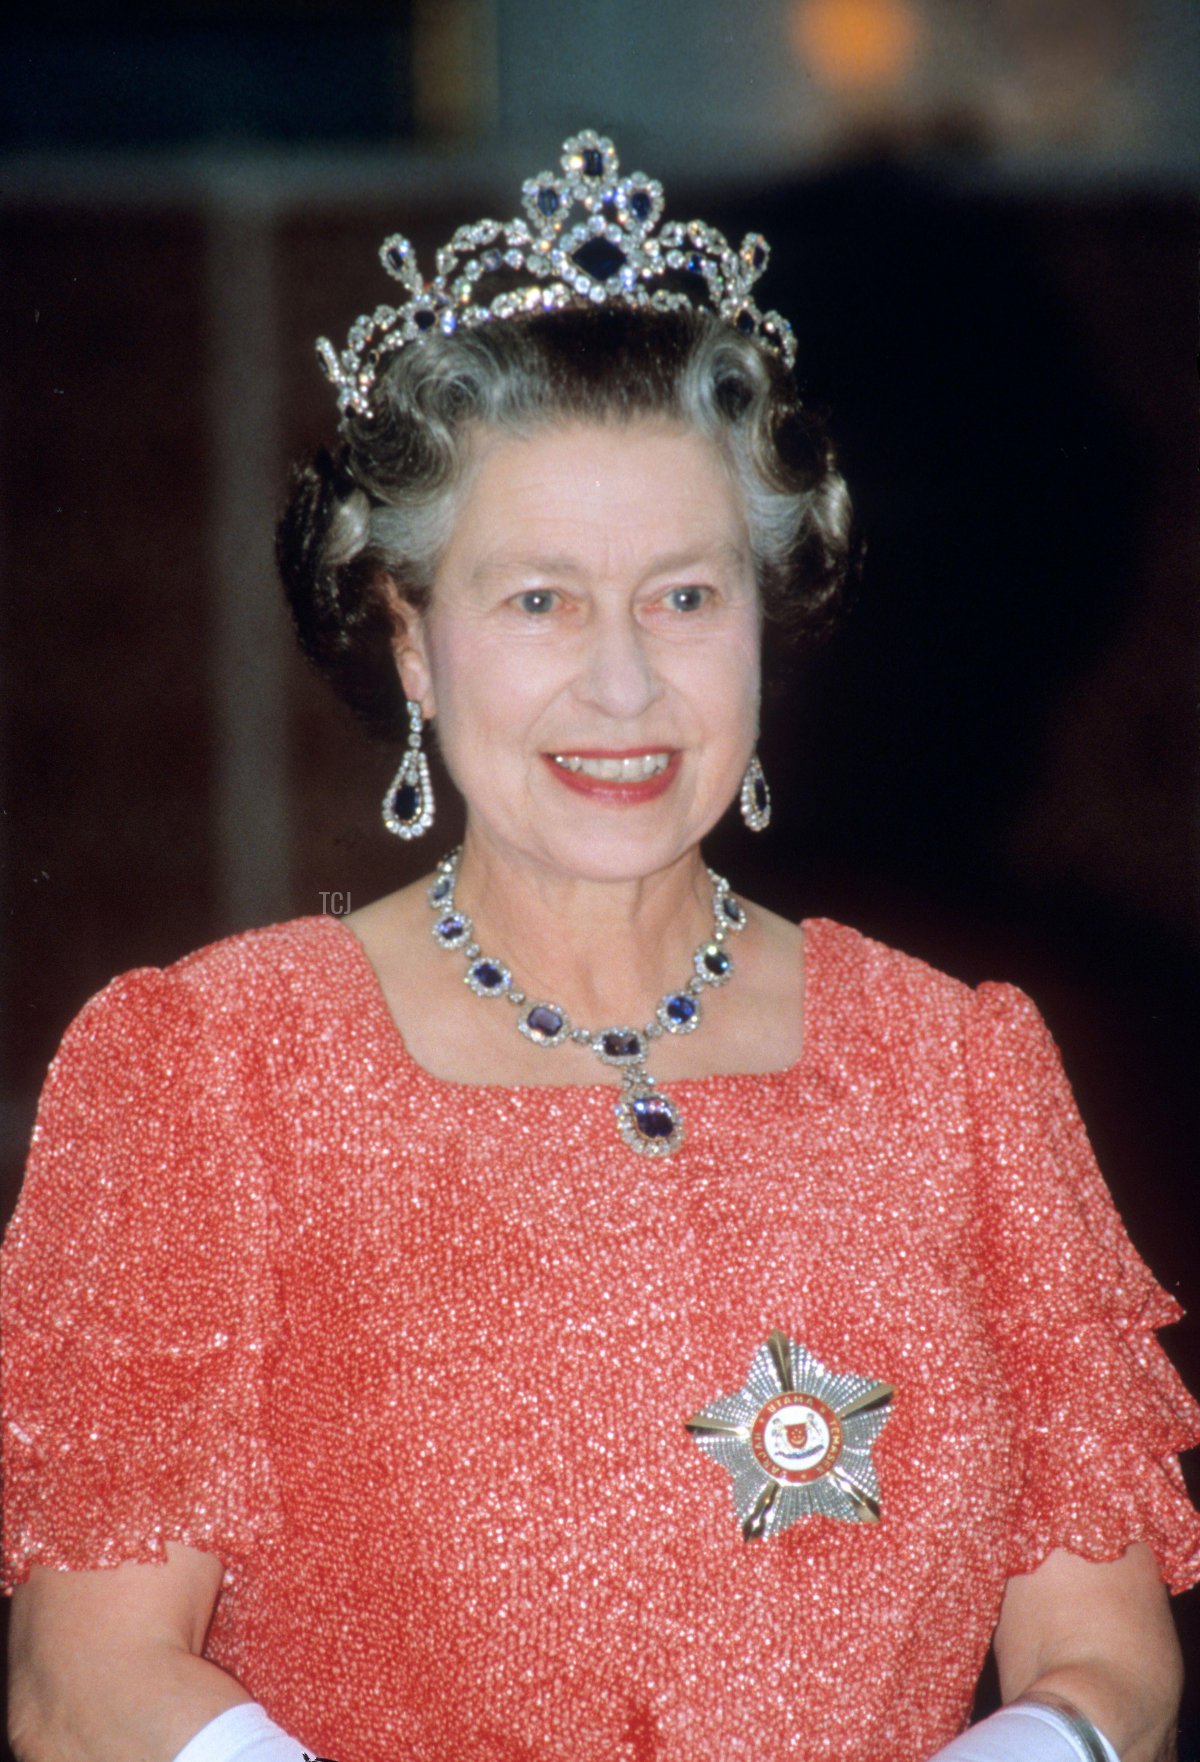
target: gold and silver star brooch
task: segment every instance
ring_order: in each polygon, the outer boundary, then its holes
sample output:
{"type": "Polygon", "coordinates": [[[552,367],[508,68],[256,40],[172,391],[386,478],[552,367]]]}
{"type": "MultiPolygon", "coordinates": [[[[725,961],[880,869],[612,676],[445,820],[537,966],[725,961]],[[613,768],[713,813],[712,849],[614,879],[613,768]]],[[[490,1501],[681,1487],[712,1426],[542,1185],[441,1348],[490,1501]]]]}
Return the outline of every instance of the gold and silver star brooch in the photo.
{"type": "Polygon", "coordinates": [[[850,1372],[832,1372],[812,1354],[776,1328],[755,1353],[745,1384],[736,1393],[719,1397],[685,1422],[698,1447],[730,1472],[736,1514],[746,1541],[777,1535],[802,1518],[818,1514],[844,1521],[874,1524],[881,1518],[880,1491],[870,1451],[886,1421],[894,1388],[887,1383],[850,1372]]]}

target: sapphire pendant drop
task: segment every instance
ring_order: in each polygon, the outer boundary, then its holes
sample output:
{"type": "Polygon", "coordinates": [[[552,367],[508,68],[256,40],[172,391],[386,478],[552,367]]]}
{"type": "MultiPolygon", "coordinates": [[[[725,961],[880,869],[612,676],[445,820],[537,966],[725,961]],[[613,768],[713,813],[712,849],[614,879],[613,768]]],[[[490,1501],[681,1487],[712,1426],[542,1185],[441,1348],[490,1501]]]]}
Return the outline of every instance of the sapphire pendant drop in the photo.
{"type": "Polygon", "coordinates": [[[650,1088],[646,1081],[629,1089],[616,1108],[618,1127],[622,1138],[629,1148],[641,1154],[656,1156],[670,1154],[678,1149],[684,1138],[683,1121],[678,1109],[667,1096],[650,1088]]]}

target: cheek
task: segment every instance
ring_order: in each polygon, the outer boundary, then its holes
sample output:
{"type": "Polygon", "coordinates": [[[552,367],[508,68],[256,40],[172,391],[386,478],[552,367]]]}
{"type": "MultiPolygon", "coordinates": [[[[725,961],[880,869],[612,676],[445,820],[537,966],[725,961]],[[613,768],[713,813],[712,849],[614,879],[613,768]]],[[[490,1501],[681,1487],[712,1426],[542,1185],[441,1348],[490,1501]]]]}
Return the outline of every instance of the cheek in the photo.
{"type": "Polygon", "coordinates": [[[736,743],[751,741],[757,736],[761,684],[760,646],[756,626],[752,631],[743,632],[708,655],[693,684],[693,701],[703,705],[706,725],[710,733],[736,743]]]}
{"type": "Polygon", "coordinates": [[[457,629],[451,634],[435,630],[430,633],[429,656],[436,708],[439,746],[452,777],[467,776],[482,766],[494,766],[505,748],[518,744],[539,702],[536,668],[528,664],[514,664],[514,658],[474,631],[457,629]]]}

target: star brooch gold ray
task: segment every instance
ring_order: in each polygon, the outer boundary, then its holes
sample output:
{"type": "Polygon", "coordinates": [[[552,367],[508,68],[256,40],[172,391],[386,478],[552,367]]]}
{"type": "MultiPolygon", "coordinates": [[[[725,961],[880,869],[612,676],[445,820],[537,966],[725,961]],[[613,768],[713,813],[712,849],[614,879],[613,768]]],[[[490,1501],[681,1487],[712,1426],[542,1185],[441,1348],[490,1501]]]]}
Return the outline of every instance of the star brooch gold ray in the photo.
{"type": "Polygon", "coordinates": [[[746,1542],[777,1535],[802,1518],[818,1514],[844,1521],[875,1524],[881,1516],[879,1484],[870,1452],[887,1419],[893,1386],[855,1373],[830,1371],[820,1360],[777,1328],[756,1351],[744,1386],[734,1394],[719,1397],[684,1423],[699,1447],[730,1472],[735,1509],[746,1542]]]}

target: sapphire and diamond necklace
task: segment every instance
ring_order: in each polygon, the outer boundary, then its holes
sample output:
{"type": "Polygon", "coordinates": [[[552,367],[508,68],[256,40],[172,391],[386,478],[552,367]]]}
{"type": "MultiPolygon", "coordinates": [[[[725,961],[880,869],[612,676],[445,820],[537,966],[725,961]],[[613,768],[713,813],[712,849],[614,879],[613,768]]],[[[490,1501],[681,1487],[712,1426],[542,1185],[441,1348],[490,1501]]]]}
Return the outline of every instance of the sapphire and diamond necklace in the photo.
{"type": "Polygon", "coordinates": [[[466,960],[465,984],[480,998],[504,997],[519,1010],[516,1027],[535,1045],[552,1048],[568,1043],[589,1049],[601,1062],[621,1069],[622,1093],[615,1109],[619,1134],[630,1150],[647,1155],[668,1155],[682,1144],[685,1125],[677,1105],[656,1087],[645,1065],[653,1042],[664,1034],[691,1033],[701,1024],[701,997],[708,987],[725,984],[735,967],[725,944],[729,934],[745,928],[746,912],[723,878],[710,869],[713,927],[711,937],[696,948],[691,976],[680,989],[662,995],[652,1020],[643,1027],[611,1026],[594,1030],[572,1023],[564,1008],[552,1001],[532,999],[514,984],[510,971],[497,959],[483,953],[473,936],[472,920],[454,901],[461,849],[443,859],[426,894],[437,916],[431,934],[442,948],[461,951],[466,960]]]}

